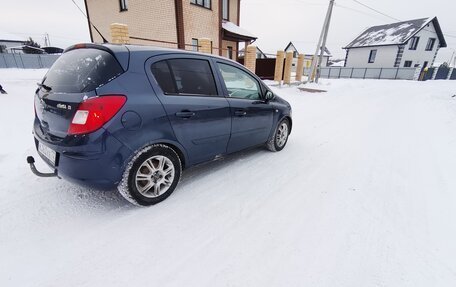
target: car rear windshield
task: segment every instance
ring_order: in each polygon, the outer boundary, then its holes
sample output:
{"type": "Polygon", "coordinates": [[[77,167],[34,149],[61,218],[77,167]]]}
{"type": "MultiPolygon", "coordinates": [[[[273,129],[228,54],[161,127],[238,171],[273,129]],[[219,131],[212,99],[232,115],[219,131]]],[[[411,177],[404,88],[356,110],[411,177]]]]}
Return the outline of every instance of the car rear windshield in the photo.
{"type": "Polygon", "coordinates": [[[44,79],[43,84],[51,89],[52,92],[77,93],[89,92],[109,82],[118,76],[123,73],[123,69],[113,55],[103,50],[90,48],[72,50],[62,54],[49,70],[44,79]]]}

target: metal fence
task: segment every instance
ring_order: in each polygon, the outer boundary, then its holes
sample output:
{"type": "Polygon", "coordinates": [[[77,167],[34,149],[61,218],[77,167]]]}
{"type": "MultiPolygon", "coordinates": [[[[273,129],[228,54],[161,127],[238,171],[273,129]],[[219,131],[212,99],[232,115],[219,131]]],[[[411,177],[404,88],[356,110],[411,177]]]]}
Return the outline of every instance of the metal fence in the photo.
{"type": "MultiPolygon", "coordinates": [[[[322,78],[337,79],[343,78],[364,79],[391,79],[412,80],[416,79],[419,75],[420,70],[415,68],[359,68],[337,67],[323,67],[320,74],[322,78]]],[[[304,75],[308,75],[310,73],[310,69],[304,69],[304,75]]]]}
{"type": "Polygon", "coordinates": [[[0,53],[0,68],[14,68],[31,69],[50,68],[55,61],[57,60],[60,55],[36,54],[30,54],[0,53]]]}

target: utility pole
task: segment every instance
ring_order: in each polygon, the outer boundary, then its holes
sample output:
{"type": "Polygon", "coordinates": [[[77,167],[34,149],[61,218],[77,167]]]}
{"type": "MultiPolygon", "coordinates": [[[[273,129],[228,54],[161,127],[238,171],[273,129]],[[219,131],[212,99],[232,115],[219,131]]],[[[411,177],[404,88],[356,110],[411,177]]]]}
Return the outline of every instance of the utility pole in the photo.
{"type": "Polygon", "coordinates": [[[455,55],[456,51],[456,50],[454,50],[450,59],[448,63],[450,67],[452,64],[453,61],[453,67],[455,67],[456,59],[455,55]]]}
{"type": "Polygon", "coordinates": [[[328,34],[329,31],[332,14],[334,4],[334,0],[331,0],[330,3],[328,10],[329,10],[329,16],[327,20],[325,32],[323,39],[322,45],[321,45],[319,61],[317,66],[317,70],[315,82],[318,83],[320,77],[322,60],[323,60],[325,49],[326,51],[326,46],[328,34]]]}
{"type": "Polygon", "coordinates": [[[51,46],[50,39],[49,40],[49,35],[50,34],[46,33],[44,35],[44,43],[45,43],[44,45],[48,47],[51,46]]]}
{"type": "Polygon", "coordinates": [[[310,72],[309,77],[309,81],[311,82],[315,81],[317,84],[320,74],[320,70],[324,52],[326,48],[327,37],[328,35],[332,12],[335,0],[330,0],[329,6],[327,11],[326,16],[324,23],[317,46],[316,51],[313,58],[310,72]],[[317,56],[320,49],[320,57],[317,56]]]}

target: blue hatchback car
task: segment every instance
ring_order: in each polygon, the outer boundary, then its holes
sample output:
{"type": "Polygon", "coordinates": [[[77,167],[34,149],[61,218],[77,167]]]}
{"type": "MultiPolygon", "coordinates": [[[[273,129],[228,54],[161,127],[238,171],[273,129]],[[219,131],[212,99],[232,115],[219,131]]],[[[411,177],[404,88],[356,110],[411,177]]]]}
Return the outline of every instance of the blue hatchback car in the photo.
{"type": "Polygon", "coordinates": [[[292,127],[291,108],[289,103],[277,96],[255,75],[236,62],[212,55],[154,47],[104,44],[78,44],[67,49],[46,74],[36,91],[35,104],[34,139],[39,155],[55,172],[51,174],[41,173],[35,169],[33,157],[29,157],[28,161],[34,173],[41,176],[57,176],[79,184],[101,189],[112,189],[116,187],[125,198],[134,204],[146,206],[155,204],[167,198],[175,189],[181,177],[182,170],[193,165],[213,160],[219,156],[262,145],[273,151],[281,151],[286,144],[292,127]]]}

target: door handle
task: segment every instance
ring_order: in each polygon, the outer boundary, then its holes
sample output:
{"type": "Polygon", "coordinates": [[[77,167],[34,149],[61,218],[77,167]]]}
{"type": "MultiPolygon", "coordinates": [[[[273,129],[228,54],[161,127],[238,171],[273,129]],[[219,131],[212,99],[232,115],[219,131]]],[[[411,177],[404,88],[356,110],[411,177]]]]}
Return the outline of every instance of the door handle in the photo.
{"type": "Polygon", "coordinates": [[[247,115],[247,112],[244,110],[236,110],[234,114],[236,115],[234,116],[237,116],[242,117],[247,115]]]}
{"type": "Polygon", "coordinates": [[[252,102],[253,105],[263,104],[267,104],[269,103],[263,100],[259,100],[257,101],[252,102]]]}
{"type": "Polygon", "coordinates": [[[186,119],[190,118],[196,115],[195,114],[194,112],[187,111],[183,111],[181,112],[177,112],[175,115],[178,117],[186,119]]]}

